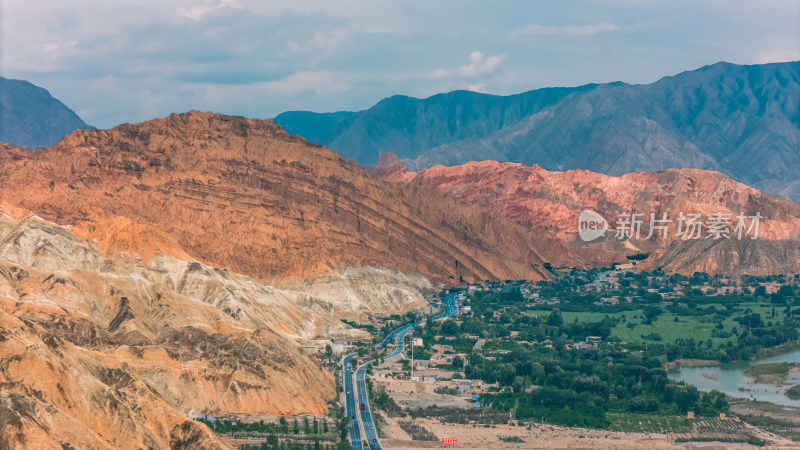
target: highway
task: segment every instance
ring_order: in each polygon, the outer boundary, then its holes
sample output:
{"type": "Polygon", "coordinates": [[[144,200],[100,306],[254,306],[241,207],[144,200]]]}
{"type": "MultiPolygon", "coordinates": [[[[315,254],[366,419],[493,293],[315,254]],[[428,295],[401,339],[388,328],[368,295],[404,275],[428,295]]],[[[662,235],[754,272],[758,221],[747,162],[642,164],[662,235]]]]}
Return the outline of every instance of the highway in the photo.
{"type": "Polygon", "coordinates": [[[388,342],[396,337],[401,333],[419,324],[421,322],[415,322],[406,324],[396,329],[389,333],[379,345],[380,346],[384,346],[388,342]]]}
{"type": "Polygon", "coordinates": [[[457,293],[446,293],[444,299],[445,311],[442,313],[432,318],[432,320],[437,320],[449,316],[456,316],[458,313],[458,308],[457,304],[455,300],[457,293]]]}
{"type": "Polygon", "coordinates": [[[343,372],[345,395],[345,406],[346,416],[350,419],[348,427],[351,445],[354,450],[363,450],[359,422],[356,416],[358,408],[354,394],[351,359],[357,354],[353,353],[346,356],[343,360],[343,372]]]}
{"type": "MultiPolygon", "coordinates": [[[[375,427],[367,395],[366,374],[367,367],[376,361],[372,360],[363,364],[356,370],[356,390],[358,397],[358,402],[353,398],[352,383],[352,372],[350,366],[350,359],[356,354],[350,354],[343,360],[344,368],[343,372],[345,379],[345,391],[351,393],[346,395],[346,411],[351,420],[350,429],[349,429],[352,448],[361,450],[363,446],[361,439],[361,435],[357,422],[352,420],[351,411],[358,410],[366,439],[370,450],[378,450],[382,449],[375,427]],[[360,409],[362,403],[365,410],[360,409]]],[[[405,338],[419,322],[414,322],[402,326],[391,332],[378,346],[383,346],[393,338],[397,345],[394,351],[383,359],[390,359],[396,357],[404,351],[405,338]]],[[[449,316],[454,316],[458,314],[458,307],[455,300],[457,293],[447,293],[444,299],[445,311],[431,319],[435,320],[449,316]]]]}

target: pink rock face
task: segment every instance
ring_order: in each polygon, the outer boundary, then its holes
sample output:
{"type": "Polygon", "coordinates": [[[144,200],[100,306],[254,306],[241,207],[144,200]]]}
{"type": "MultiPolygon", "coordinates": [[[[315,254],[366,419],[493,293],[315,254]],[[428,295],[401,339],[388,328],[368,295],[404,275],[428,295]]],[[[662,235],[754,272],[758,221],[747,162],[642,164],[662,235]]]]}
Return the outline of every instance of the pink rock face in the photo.
{"type": "Polygon", "coordinates": [[[642,231],[649,231],[650,212],[659,217],[665,212],[675,220],[681,212],[709,214],[718,212],[751,215],[758,212],[764,217],[758,236],[771,239],[787,238],[800,229],[800,207],[788,200],[775,198],[763,192],[732,180],[719,172],[694,169],[670,169],[659,172],[639,172],[616,177],[584,170],[571,170],[562,172],[548,171],[536,165],[531,166],[515,163],[501,163],[494,161],[479,161],[451,167],[438,165],[415,173],[396,169],[400,164],[394,162],[390,166],[394,171],[383,170],[375,174],[387,180],[398,181],[411,181],[451,195],[464,202],[478,204],[493,214],[506,217],[529,227],[551,231],[564,238],[569,238],[577,234],[577,219],[582,210],[598,211],[612,226],[620,213],[644,213],[645,222],[642,231]]]}
{"type": "MultiPolygon", "coordinates": [[[[384,157],[379,171],[372,172],[386,180],[419,184],[450,195],[463,202],[479,205],[493,215],[505,217],[532,229],[547,231],[568,242],[577,243],[584,251],[592,248],[611,257],[620,253],[646,252],[652,254],[642,267],[660,267],[676,272],[689,273],[703,271],[711,273],[751,274],[793,273],[800,269],[800,244],[796,237],[800,228],[800,206],[786,199],[776,198],[717,172],[694,169],[670,169],[659,172],[639,172],[616,177],[584,170],[548,171],[536,165],[480,161],[449,167],[439,165],[416,172],[409,172],[392,158],[384,157]],[[682,214],[700,214],[705,218],[714,213],[730,214],[735,228],[737,215],[753,216],[760,213],[758,240],[714,239],[687,240],[678,235],[678,217],[682,214]],[[611,227],[604,240],[584,245],[578,237],[578,217],[585,209],[599,213],[611,227]],[[641,213],[642,224],[640,238],[620,241],[614,238],[617,221],[622,213],[641,213]],[[649,240],[650,213],[661,219],[665,213],[671,221],[663,233],[656,229],[649,240]]],[[[703,238],[709,229],[702,228],[703,238]]]]}

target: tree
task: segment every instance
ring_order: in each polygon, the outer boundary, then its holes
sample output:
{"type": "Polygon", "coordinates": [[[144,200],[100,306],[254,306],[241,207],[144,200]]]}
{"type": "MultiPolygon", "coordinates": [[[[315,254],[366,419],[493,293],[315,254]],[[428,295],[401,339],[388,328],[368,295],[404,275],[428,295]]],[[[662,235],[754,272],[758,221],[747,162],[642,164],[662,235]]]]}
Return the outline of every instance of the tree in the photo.
{"type": "MultiPolygon", "coordinates": [[[[349,418],[348,417],[344,417],[343,419],[338,422],[337,426],[339,427],[340,431],[340,437],[343,442],[346,442],[348,431],[349,422],[349,418]]],[[[349,447],[349,442],[348,444],[348,449],[349,447]]]]}
{"type": "Polygon", "coordinates": [[[512,384],[512,388],[513,392],[518,393],[522,392],[525,388],[527,384],[524,378],[520,376],[516,376],[512,384]]]}
{"type": "Polygon", "coordinates": [[[659,306],[649,305],[643,309],[646,319],[643,323],[648,324],[652,323],[652,320],[662,314],[662,310],[659,306]]]}
{"type": "Polygon", "coordinates": [[[288,433],[288,424],[285,418],[286,417],[280,417],[279,421],[280,427],[282,433],[288,433]]]}
{"type": "Polygon", "coordinates": [[[547,319],[546,324],[550,326],[554,326],[557,327],[563,324],[563,319],[560,310],[555,307],[551,312],[547,319]]]}
{"type": "Polygon", "coordinates": [[[773,304],[782,305],[787,303],[786,298],[783,294],[779,292],[774,292],[776,293],[771,294],[771,303],[773,304]]]}
{"type": "Polygon", "coordinates": [[[451,320],[446,320],[442,325],[442,333],[446,335],[456,335],[458,332],[458,326],[455,321],[451,320]]]}
{"type": "Polygon", "coordinates": [[[331,357],[333,353],[333,349],[331,345],[330,344],[326,344],[325,352],[328,358],[330,358],[331,357]]]}
{"type": "Polygon", "coordinates": [[[298,434],[299,432],[299,425],[297,419],[295,418],[293,426],[293,430],[292,430],[294,434],[298,434]]]}
{"type": "Polygon", "coordinates": [[[690,409],[696,404],[699,399],[699,394],[695,386],[687,386],[679,391],[676,397],[676,403],[680,412],[684,413],[690,409]]]}
{"type": "Polygon", "coordinates": [[[681,357],[682,353],[681,347],[676,344],[672,344],[674,345],[669,346],[667,350],[666,355],[669,362],[674,361],[679,358],[681,357]]]}

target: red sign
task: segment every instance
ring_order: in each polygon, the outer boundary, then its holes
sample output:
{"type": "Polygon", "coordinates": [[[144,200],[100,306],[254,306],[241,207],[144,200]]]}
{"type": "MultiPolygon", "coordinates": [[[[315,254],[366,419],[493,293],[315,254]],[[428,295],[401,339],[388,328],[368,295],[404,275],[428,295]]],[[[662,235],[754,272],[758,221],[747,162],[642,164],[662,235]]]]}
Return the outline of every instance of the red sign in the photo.
{"type": "Polygon", "coordinates": [[[445,445],[456,445],[457,443],[457,438],[442,438],[442,444],[445,445]]]}

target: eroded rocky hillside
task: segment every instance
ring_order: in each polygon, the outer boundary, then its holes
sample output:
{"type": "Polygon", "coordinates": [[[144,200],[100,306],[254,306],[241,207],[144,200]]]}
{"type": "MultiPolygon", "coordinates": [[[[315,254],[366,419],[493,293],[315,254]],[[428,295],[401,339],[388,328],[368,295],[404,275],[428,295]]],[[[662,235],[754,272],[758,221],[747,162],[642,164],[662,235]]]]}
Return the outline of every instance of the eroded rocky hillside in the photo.
{"type": "MultiPolygon", "coordinates": [[[[334,392],[334,381],[317,360],[301,348],[298,340],[322,335],[361,336],[331,316],[303,309],[294,302],[307,294],[277,290],[246,276],[158,252],[148,260],[125,253],[114,254],[62,227],[5,204],[0,213],[0,384],[3,388],[0,403],[1,447],[47,448],[65,443],[91,448],[173,447],[180,444],[209,448],[227,445],[188,416],[227,414],[325,412],[334,392]]],[[[135,235],[137,227],[119,227],[119,231],[135,235]]]]}
{"type": "Polygon", "coordinates": [[[617,177],[581,170],[552,172],[535,165],[489,161],[472,162],[450,167],[440,165],[410,173],[396,156],[386,153],[371,172],[388,181],[417,184],[448,194],[464,202],[481,206],[493,215],[505,217],[532,229],[548,231],[581,248],[578,253],[593,249],[613,255],[647,252],[653,255],[644,263],[649,267],[690,274],[695,271],[734,274],[758,274],[793,273],[800,269],[800,206],[786,199],[780,199],[735,181],[717,172],[694,169],[671,169],[658,172],[637,172],[617,177]],[[760,215],[758,239],[706,239],[709,229],[703,228],[700,240],[677,237],[680,213],[688,214],[699,213],[704,215],[722,213],[730,215],[732,232],[739,214],[747,216],[760,215]],[[622,213],[642,213],[640,238],[618,240],[611,237],[587,244],[577,238],[579,214],[584,210],[597,211],[614,229],[622,213]],[[649,240],[650,213],[661,219],[667,214],[669,232],[655,231],[649,240]]]}
{"type": "Polygon", "coordinates": [[[6,146],[0,153],[0,191],[4,198],[59,224],[98,222],[119,216],[161,228],[191,254],[212,265],[272,281],[287,277],[304,278],[345,266],[385,267],[407,273],[419,274],[432,281],[502,279],[541,279],[550,275],[541,265],[551,259],[566,260],[570,253],[555,241],[420,186],[391,184],[376,179],[327,148],[314,145],[268,121],[192,112],[102,131],[75,131],[53,148],[31,151],[6,146]]]}

